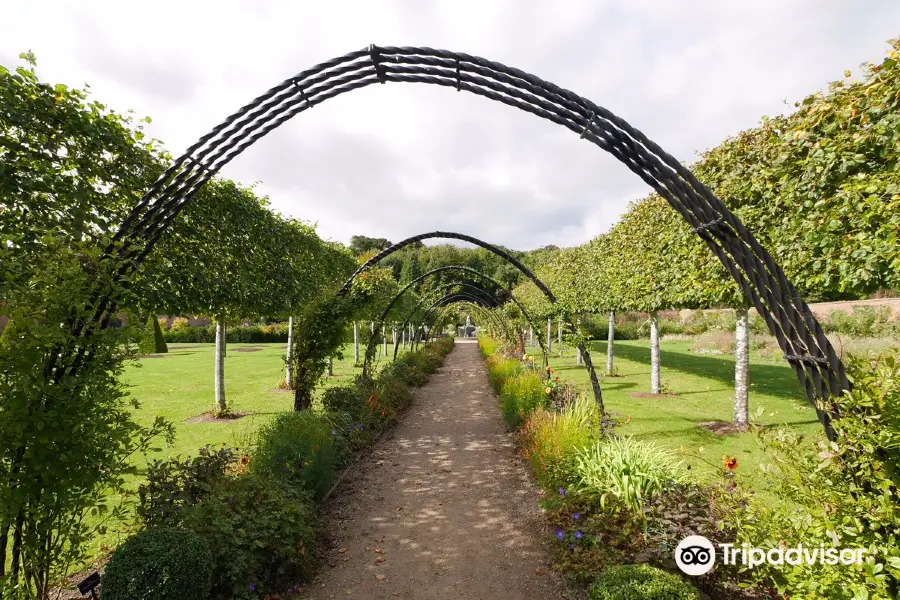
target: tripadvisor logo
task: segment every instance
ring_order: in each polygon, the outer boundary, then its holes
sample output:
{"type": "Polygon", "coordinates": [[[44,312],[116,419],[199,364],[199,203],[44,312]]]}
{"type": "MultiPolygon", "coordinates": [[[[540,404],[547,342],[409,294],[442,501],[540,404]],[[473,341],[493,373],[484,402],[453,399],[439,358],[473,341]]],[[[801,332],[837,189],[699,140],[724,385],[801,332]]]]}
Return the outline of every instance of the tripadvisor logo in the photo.
{"type": "Polygon", "coordinates": [[[705,574],[711,570],[715,561],[715,550],[712,543],[705,536],[693,535],[687,537],[680,542],[675,550],[675,560],[677,565],[681,571],[688,575],[697,576],[705,574]]]}
{"type": "MultiPolygon", "coordinates": [[[[724,565],[745,565],[752,569],[763,564],[797,566],[803,564],[835,565],[840,564],[847,565],[862,564],[865,548],[827,548],[823,545],[816,547],[806,547],[801,544],[792,548],[778,547],[766,550],[745,544],[738,546],[728,543],[718,544],[719,554],[724,565]]],[[[692,535],[682,540],[675,549],[675,561],[680,570],[686,574],[694,576],[703,575],[711,570],[716,560],[716,549],[708,539],[702,536],[692,535]]]]}

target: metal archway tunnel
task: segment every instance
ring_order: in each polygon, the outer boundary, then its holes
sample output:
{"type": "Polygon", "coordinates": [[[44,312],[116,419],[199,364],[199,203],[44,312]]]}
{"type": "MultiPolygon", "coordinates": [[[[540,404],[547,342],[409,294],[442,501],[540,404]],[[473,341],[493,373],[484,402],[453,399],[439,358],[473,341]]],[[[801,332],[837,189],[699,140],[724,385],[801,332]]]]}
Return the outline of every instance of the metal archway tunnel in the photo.
{"type": "Polygon", "coordinates": [[[57,376],[77,370],[91,345],[92,332],[108,324],[126,281],[199,188],[240,153],[283,123],[323,102],[349,92],[375,84],[398,83],[423,83],[475,94],[556,123],[615,157],[670,203],[717,256],[778,341],[786,360],[792,365],[829,436],[833,435],[828,419],[839,412],[835,401],[850,385],[843,365],[809,308],[772,257],[740,220],[682,164],[621,118],[585,98],[521,70],[472,55],[424,47],[381,47],[373,45],[315,65],[281,82],[232,114],[175,160],[131,210],[104,253],[104,264],[112,278],[100,282],[86,309],[75,309],[69,326],[82,340],[74,347],[60,348],[48,367],[57,376]]]}

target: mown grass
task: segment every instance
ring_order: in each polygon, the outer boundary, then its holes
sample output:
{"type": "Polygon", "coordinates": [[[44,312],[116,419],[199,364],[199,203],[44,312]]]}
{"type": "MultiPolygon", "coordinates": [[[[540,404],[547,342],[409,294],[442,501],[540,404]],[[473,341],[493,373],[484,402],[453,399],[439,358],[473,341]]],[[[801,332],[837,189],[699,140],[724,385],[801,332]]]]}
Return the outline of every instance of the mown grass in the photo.
{"type": "MultiPolygon", "coordinates": [[[[734,356],[700,354],[690,351],[691,341],[665,341],[661,342],[661,380],[665,391],[676,395],[653,397],[635,397],[631,394],[649,392],[650,368],[649,341],[616,341],[614,348],[616,377],[605,377],[600,380],[606,410],[618,414],[618,419],[629,422],[618,427],[620,434],[632,435],[637,439],[652,440],[676,452],[692,470],[702,475],[718,474],[724,454],[738,458],[738,472],[755,490],[765,491],[758,467],[763,457],[753,433],[718,435],[696,423],[711,421],[731,422],[733,415],[734,356]]],[[[793,371],[787,364],[776,364],[767,358],[751,352],[750,414],[762,407],[763,412],[758,421],[764,425],[783,425],[799,430],[813,440],[822,437],[822,429],[793,371]]],[[[574,349],[566,349],[561,357],[555,347],[550,362],[555,374],[590,393],[588,374],[584,367],[576,365],[574,349]]],[[[595,341],[587,346],[599,375],[605,370],[607,343],[595,341]]],[[[528,353],[539,353],[538,349],[529,348],[528,353]]]]}
{"type": "MultiPolygon", "coordinates": [[[[228,344],[225,362],[225,391],[229,410],[234,413],[251,413],[241,418],[215,422],[187,422],[214,407],[213,375],[214,344],[171,344],[169,354],[148,356],[132,361],[127,365],[122,379],[129,394],[142,404],[135,416],[138,422],[148,425],[159,415],[174,423],[175,441],[170,447],[160,442],[161,451],[148,455],[149,460],[195,455],[200,447],[211,445],[245,448],[253,439],[255,432],[276,415],[293,410],[293,394],[277,389],[284,376],[285,344],[236,344],[228,344]],[[251,352],[243,349],[259,348],[251,352]]],[[[317,391],[316,400],[327,387],[349,383],[362,369],[353,366],[353,347],[349,345],[343,348],[344,359],[334,361],[334,375],[326,379],[317,391]]],[[[89,551],[93,557],[122,542],[128,529],[128,523],[110,521],[107,534],[92,539],[89,551]]],[[[143,456],[134,456],[134,463],[142,473],[147,463],[143,456]]],[[[388,361],[393,355],[393,345],[388,345],[388,361]]],[[[132,489],[136,489],[141,477],[133,479],[132,489]]],[[[118,503],[123,498],[113,497],[112,502],[118,503]]]]}

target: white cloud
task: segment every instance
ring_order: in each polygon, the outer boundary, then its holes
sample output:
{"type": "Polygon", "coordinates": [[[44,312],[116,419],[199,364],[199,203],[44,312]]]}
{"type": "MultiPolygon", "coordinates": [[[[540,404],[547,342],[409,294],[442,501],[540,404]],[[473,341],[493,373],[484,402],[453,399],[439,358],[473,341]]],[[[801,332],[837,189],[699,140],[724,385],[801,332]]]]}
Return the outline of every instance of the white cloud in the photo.
{"type": "MultiPolygon", "coordinates": [[[[242,105],[290,75],[335,56],[376,43],[382,45],[424,45],[475,54],[526,70],[578,93],[622,116],[683,162],[756,121],[763,115],[789,110],[789,104],[866,60],[880,60],[900,18],[900,4],[869,0],[766,0],[750,4],[703,0],[579,1],[553,5],[533,0],[443,2],[425,1],[296,3],[223,1],[215,4],[165,1],[137,4],[114,2],[60,2],[25,2],[4,6],[0,23],[0,61],[8,65],[21,50],[34,50],[42,77],[76,86],[89,82],[97,99],[118,110],[153,116],[151,131],[176,155],[242,105]]],[[[223,175],[248,183],[258,180],[279,211],[319,224],[321,234],[344,241],[359,233],[397,239],[433,229],[455,229],[515,248],[575,244],[607,229],[633,199],[648,193],[645,185],[626,168],[567,130],[481,98],[442,88],[391,84],[372,86],[316,106],[263,139],[224,169],[223,175]]]]}

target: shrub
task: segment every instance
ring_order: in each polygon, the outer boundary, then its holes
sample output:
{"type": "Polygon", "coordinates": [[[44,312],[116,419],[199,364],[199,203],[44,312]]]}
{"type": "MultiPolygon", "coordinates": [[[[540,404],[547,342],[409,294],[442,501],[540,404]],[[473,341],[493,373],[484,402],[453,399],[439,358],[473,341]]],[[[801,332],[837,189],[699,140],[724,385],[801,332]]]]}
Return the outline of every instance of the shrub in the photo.
{"type": "Polygon", "coordinates": [[[335,424],[326,417],[307,410],[280,414],[258,431],[258,441],[249,466],[251,473],[274,478],[292,487],[306,491],[317,500],[323,497],[330,487],[342,458],[343,451],[335,424]]]}
{"type": "Polygon", "coordinates": [[[614,497],[624,506],[636,512],[640,512],[646,501],[683,478],[678,461],[670,454],[653,443],[637,441],[632,438],[608,437],[583,450],[578,451],[575,459],[576,491],[599,501],[601,508],[605,507],[609,498],[614,497]]]}
{"type": "Polygon", "coordinates": [[[268,478],[246,475],[229,478],[207,499],[185,510],[184,527],[205,539],[211,549],[215,565],[211,600],[243,600],[280,592],[301,578],[309,575],[315,563],[316,539],[314,510],[307,494],[268,478]]]}
{"type": "Polygon", "coordinates": [[[479,350],[484,358],[491,356],[497,352],[500,344],[494,339],[484,336],[479,336],[478,341],[479,350]]]}
{"type": "Polygon", "coordinates": [[[330,412],[338,412],[347,414],[353,417],[359,417],[362,413],[365,401],[365,399],[360,392],[355,386],[336,386],[325,390],[322,397],[322,402],[325,409],[330,412]]]}
{"type": "Polygon", "coordinates": [[[555,412],[539,409],[532,413],[522,430],[521,440],[523,455],[530,462],[539,482],[545,489],[554,490],[560,487],[566,487],[573,478],[576,453],[593,442],[600,433],[600,417],[598,408],[592,398],[581,395],[562,412],[555,412]]]}
{"type": "Polygon", "coordinates": [[[228,468],[235,460],[235,451],[228,448],[214,450],[209,446],[200,449],[197,456],[183,460],[178,457],[151,463],[148,468],[146,482],[140,485],[137,514],[144,524],[149,527],[168,526],[177,526],[181,524],[181,514],[184,509],[208,497],[216,486],[225,480],[228,468]]]}
{"type": "Polygon", "coordinates": [[[803,564],[787,569],[765,564],[749,573],[755,581],[796,597],[851,598],[896,598],[900,592],[900,463],[900,361],[895,351],[867,359],[853,358],[846,365],[854,388],[840,399],[841,418],[834,421],[837,437],[835,442],[804,443],[803,437],[789,430],[757,430],[770,462],[760,465],[772,489],[785,502],[780,504],[753,503],[737,515],[737,544],[748,542],[764,548],[761,539],[777,545],[779,539],[801,542],[808,547],[866,548],[864,565],[803,564]]]}
{"type": "MultiPolygon", "coordinates": [[[[262,325],[241,325],[226,328],[226,343],[286,343],[288,328],[286,323],[277,323],[262,325]]],[[[192,327],[188,325],[186,319],[179,318],[174,320],[170,329],[163,334],[165,339],[168,343],[213,343],[215,339],[215,329],[214,325],[192,327]],[[175,326],[178,321],[183,321],[183,325],[175,326]]]]}
{"type": "Polygon", "coordinates": [[[823,329],[830,333],[837,333],[862,337],[875,337],[885,335],[891,335],[897,333],[900,328],[897,324],[891,321],[892,309],[888,306],[854,306],[851,314],[840,310],[831,312],[824,320],[823,329]]]}
{"type": "Polygon", "coordinates": [[[513,378],[523,373],[524,368],[519,360],[502,358],[494,354],[487,359],[488,375],[489,383],[496,394],[500,394],[506,380],[513,378]]]}
{"type": "Polygon", "coordinates": [[[403,382],[408,386],[419,387],[424,386],[428,379],[428,375],[416,367],[400,361],[389,364],[382,372],[403,382]]]}
{"type": "Polygon", "coordinates": [[[501,411],[508,425],[512,429],[518,428],[533,411],[546,404],[547,396],[545,392],[545,383],[537,373],[527,372],[505,380],[500,394],[501,406],[501,411]]]}
{"type": "Polygon", "coordinates": [[[404,380],[390,373],[381,373],[378,378],[377,383],[377,387],[383,401],[391,407],[396,412],[404,411],[412,404],[414,397],[407,384],[404,380]]]}
{"type": "Polygon", "coordinates": [[[630,564],[605,568],[589,591],[591,600],[701,600],[698,591],[678,576],[645,564],[630,564]]]}
{"type": "Polygon", "coordinates": [[[733,330],[715,329],[706,332],[698,336],[694,341],[691,348],[692,352],[704,353],[702,352],[721,354],[733,354],[736,347],[735,335],[733,330]]]}
{"type": "Polygon", "coordinates": [[[189,320],[184,317],[175,317],[172,321],[168,328],[167,327],[168,331],[179,331],[185,328],[189,327],[189,320]]]}
{"type": "Polygon", "coordinates": [[[104,600],[133,600],[139,598],[165,598],[171,600],[207,600],[211,589],[213,566],[212,554],[206,542],[191,531],[163,528],[145,530],[130,538],[115,550],[106,567],[102,581],[102,593],[104,600]]]}
{"type": "Polygon", "coordinates": [[[155,316],[151,315],[148,320],[140,338],[138,345],[138,352],[141,354],[152,354],[167,353],[168,351],[161,327],[159,322],[155,316]]]}

